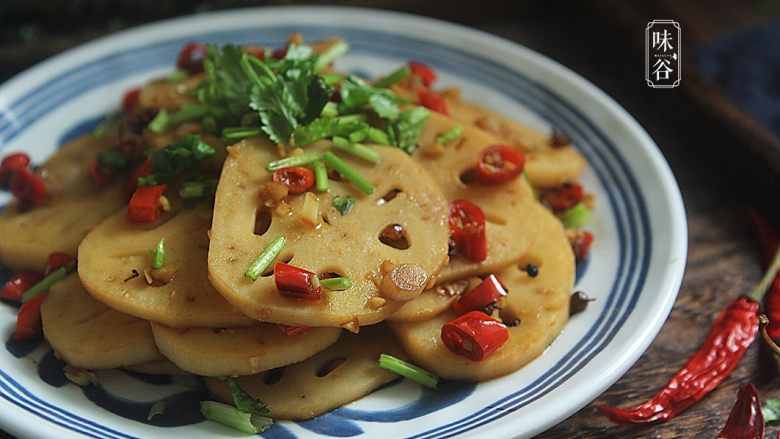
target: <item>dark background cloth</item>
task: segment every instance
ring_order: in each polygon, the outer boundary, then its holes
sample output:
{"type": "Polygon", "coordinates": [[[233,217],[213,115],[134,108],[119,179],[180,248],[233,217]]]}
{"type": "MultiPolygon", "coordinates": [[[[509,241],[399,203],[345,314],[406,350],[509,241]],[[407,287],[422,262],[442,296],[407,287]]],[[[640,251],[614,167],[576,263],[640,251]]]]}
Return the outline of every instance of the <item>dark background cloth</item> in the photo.
{"type": "MultiPolygon", "coordinates": [[[[645,85],[643,39],[646,22],[667,18],[682,21],[683,57],[687,61],[699,49],[729,33],[778,19],[779,0],[730,1],[726,0],[654,0],[650,1],[592,0],[573,2],[547,2],[539,0],[487,0],[463,2],[443,0],[342,0],[326,4],[372,7],[410,12],[460,23],[502,36],[553,58],[593,82],[632,114],[655,140],[677,178],[684,199],[689,225],[689,248],[686,272],[674,309],[655,341],[629,372],[599,398],[541,436],[545,438],[645,438],[714,438],[722,427],[735,399],[740,382],[754,381],[762,398],[780,398],[780,381],[777,370],[756,342],[736,369],[710,396],[668,423],[640,428],[617,426],[603,419],[594,408],[596,404],[631,406],[642,402],[665,384],[703,340],[716,314],[730,301],[748,291],[761,274],[758,248],[747,217],[746,189],[739,183],[748,177],[730,176],[725,170],[732,166],[728,155],[712,154],[714,146],[727,143],[738,152],[741,140],[693,102],[683,89],[693,81],[693,71],[683,69],[683,87],[669,90],[652,90],[645,85]]],[[[134,25],[180,15],[232,7],[295,4],[302,2],[133,0],[96,1],[80,0],[0,1],[0,82],[25,68],[80,43],[134,25]]],[[[771,63],[779,60],[777,38],[775,44],[755,45],[757,56],[750,62],[759,62],[762,53],[773,54],[771,63]]],[[[731,65],[725,69],[747,69],[745,74],[766,77],[763,66],[731,65]]],[[[771,427],[767,434],[774,437],[778,429],[771,427]]],[[[778,202],[776,196],[764,202],[778,202]]]]}

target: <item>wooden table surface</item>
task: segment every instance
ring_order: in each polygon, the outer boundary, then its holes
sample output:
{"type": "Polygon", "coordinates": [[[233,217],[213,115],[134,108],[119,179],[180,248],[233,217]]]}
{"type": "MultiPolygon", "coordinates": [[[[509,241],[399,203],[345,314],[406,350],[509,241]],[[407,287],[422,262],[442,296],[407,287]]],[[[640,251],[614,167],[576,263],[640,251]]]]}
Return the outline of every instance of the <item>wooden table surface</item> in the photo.
{"type": "MultiPolygon", "coordinates": [[[[718,128],[690,108],[680,90],[652,90],[643,85],[643,52],[628,44],[625,36],[610,34],[610,28],[582,6],[563,12],[553,10],[537,2],[517,3],[502,10],[506,3],[490,0],[486,3],[493,8],[454,8],[445,1],[417,2],[409,0],[376,2],[354,1],[340,2],[352,5],[370,5],[401,9],[450,19],[503,36],[540,52],[571,68],[600,87],[627,109],[651,135],[671,165],[683,195],[688,219],[689,243],[688,262],[683,283],[671,315],[652,345],[630,370],[598,399],[539,437],[546,438],[588,438],[621,437],[664,438],[690,437],[713,438],[722,427],[735,400],[739,384],[752,379],[763,399],[780,397],[780,380],[765,352],[755,342],[737,368],[719,388],[699,403],[669,423],[644,428],[619,427],[599,416],[593,404],[604,403],[623,406],[632,406],[643,401],[665,384],[703,340],[716,314],[732,299],[748,291],[760,276],[757,245],[747,219],[745,197],[724,175],[722,169],[727,165],[708,153],[708,146],[723,141],[718,128]]],[[[0,66],[0,80],[7,78],[24,67],[60,50],[108,31],[98,28],[45,37],[28,44],[5,44],[0,47],[0,58],[8,61],[0,66]]],[[[772,427],[767,430],[774,438],[777,428],[772,427]]]]}

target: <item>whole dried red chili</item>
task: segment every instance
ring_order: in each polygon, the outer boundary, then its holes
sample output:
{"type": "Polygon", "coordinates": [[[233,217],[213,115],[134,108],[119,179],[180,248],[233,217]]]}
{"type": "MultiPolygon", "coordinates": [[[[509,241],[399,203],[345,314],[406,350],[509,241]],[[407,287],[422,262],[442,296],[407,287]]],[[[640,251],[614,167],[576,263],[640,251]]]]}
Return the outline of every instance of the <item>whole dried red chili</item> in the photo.
{"type": "Polygon", "coordinates": [[[731,411],[724,427],[717,436],[718,439],[762,439],[764,432],[764,418],[762,412],[761,402],[753,383],[744,383],[739,389],[737,399],[731,411]]]}
{"type": "Polygon", "coordinates": [[[683,368],[669,381],[667,385],[646,402],[632,409],[624,409],[602,405],[597,407],[603,414],[615,422],[631,424],[640,424],[667,421],[700,400],[722,382],[736,366],[749,346],[755,338],[759,323],[758,311],[760,302],[780,264],[780,251],[777,251],[765,275],[748,296],[740,297],[729,304],[719,315],[700,349],[688,360],[683,368]]]}
{"type": "MultiPolygon", "coordinates": [[[[757,233],[762,252],[762,258],[765,264],[769,263],[773,253],[780,247],[780,235],[776,232],[765,218],[755,211],[751,211],[750,216],[757,233]]],[[[776,339],[780,338],[780,270],[775,276],[773,283],[766,295],[764,301],[764,313],[768,316],[769,320],[766,330],[771,338],[776,339]]]]}

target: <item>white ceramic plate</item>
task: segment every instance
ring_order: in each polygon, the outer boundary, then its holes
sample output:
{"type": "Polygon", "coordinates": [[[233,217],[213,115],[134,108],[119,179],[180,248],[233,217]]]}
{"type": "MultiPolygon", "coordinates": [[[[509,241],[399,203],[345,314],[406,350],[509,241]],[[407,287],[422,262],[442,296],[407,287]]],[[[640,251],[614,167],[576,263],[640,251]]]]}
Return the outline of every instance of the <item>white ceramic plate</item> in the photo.
{"type": "MultiPolygon", "coordinates": [[[[294,7],[240,10],[187,17],[124,31],[63,53],[15,77],[0,88],[0,150],[27,150],[36,162],[43,160],[64,140],[90,130],[102,116],[115,110],[123,91],[169,71],[179,50],[187,41],[253,43],[281,46],[290,32],[301,31],[308,41],[336,35],[345,37],[353,48],[337,67],[371,76],[386,72],[411,59],[426,62],[439,71],[441,85],[461,85],[466,96],[545,131],[554,126],[568,133],[591,164],[584,176],[585,186],[596,194],[598,204],[590,227],[597,236],[591,259],[576,286],[596,298],[585,313],[573,317],[560,338],[541,357],[515,374],[477,385],[451,385],[438,392],[424,391],[406,380],[313,421],[279,423],[262,436],[277,438],[319,436],[441,438],[455,436],[491,438],[534,435],[552,426],[588,403],[610,386],[634,363],[654,338],[669,313],[681,281],[686,255],[686,222],[680,194],[668,166],[649,136],[618,104],[588,82],[557,63],[527,49],[491,35],[449,23],[402,14],[347,8],[294,7]]],[[[235,432],[213,423],[160,427],[122,417],[145,418],[150,403],[164,396],[187,390],[188,383],[147,382],[120,372],[101,374],[107,388],[83,390],[58,381],[57,373],[44,374],[49,383],[40,378],[37,370],[57,372],[43,346],[18,359],[6,349],[0,350],[0,421],[3,429],[23,437],[158,437],[169,433],[191,437],[235,437],[235,432]]],[[[0,328],[6,336],[12,335],[15,309],[0,307],[0,328]]],[[[181,402],[167,405],[187,411],[199,397],[196,391],[179,395],[181,402]]],[[[163,416],[153,422],[176,424],[178,420],[163,416]]]]}

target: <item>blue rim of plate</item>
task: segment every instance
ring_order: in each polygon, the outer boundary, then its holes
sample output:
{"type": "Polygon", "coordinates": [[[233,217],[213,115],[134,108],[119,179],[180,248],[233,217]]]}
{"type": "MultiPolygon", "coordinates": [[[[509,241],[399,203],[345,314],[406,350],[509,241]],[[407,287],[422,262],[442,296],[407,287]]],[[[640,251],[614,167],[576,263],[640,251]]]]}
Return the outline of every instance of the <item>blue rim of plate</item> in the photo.
{"type": "MultiPolygon", "coordinates": [[[[386,32],[346,28],[341,26],[307,26],[305,36],[308,41],[339,35],[351,43],[353,54],[382,55],[400,59],[420,59],[436,68],[484,84],[528,108],[552,125],[568,133],[586,158],[606,192],[618,237],[618,269],[601,313],[577,345],[534,381],[464,417],[411,436],[416,439],[449,437],[472,430],[509,414],[549,393],[571,377],[607,346],[632,313],[644,284],[650,263],[652,238],[645,200],[635,177],[616,147],[605,134],[572,104],[552,90],[517,71],[488,59],[433,42],[386,32]]],[[[195,38],[189,37],[171,39],[108,54],[48,80],[33,91],[18,98],[0,116],[0,151],[37,120],[71,99],[93,88],[111,83],[131,75],[169,66],[183,44],[195,38]]],[[[0,396],[19,407],[53,423],[87,436],[129,438],[133,437],[50,404],[25,388],[4,371],[0,371],[0,396]]],[[[275,46],[283,44],[285,36],[297,30],[293,25],[265,26],[261,29],[245,28],[198,35],[197,40],[221,43],[233,42],[239,44],[258,42],[275,46]]]]}

